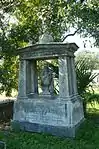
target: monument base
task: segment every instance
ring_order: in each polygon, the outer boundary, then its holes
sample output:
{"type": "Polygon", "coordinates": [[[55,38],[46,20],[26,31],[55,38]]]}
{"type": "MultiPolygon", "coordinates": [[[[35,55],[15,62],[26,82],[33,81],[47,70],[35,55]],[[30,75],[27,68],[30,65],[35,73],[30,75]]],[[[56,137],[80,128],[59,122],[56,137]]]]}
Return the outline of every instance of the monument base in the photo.
{"type": "Polygon", "coordinates": [[[75,133],[80,124],[84,119],[82,102],[79,96],[77,95],[78,96],[73,96],[66,99],[58,98],[54,99],[55,100],[46,99],[44,98],[43,100],[39,98],[23,100],[18,99],[14,104],[14,113],[13,117],[12,126],[15,130],[16,128],[16,126],[20,129],[24,131],[28,131],[41,133],[41,132],[50,134],[63,137],[75,137],[75,133]]]}
{"type": "Polygon", "coordinates": [[[83,118],[78,124],[72,127],[57,126],[46,125],[42,124],[35,123],[31,123],[24,121],[26,122],[14,121],[12,122],[12,126],[14,130],[16,130],[16,126],[17,126],[19,130],[25,131],[32,132],[42,133],[51,134],[55,136],[63,137],[67,137],[71,138],[75,137],[76,131],[78,127],[79,129],[80,124],[85,120],[83,118]]]}

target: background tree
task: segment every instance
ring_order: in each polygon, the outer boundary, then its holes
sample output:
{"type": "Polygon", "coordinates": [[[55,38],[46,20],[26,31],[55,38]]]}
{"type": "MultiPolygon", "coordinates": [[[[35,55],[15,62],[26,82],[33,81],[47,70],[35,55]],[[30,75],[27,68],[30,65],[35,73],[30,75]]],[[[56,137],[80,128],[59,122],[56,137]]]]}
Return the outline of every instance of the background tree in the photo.
{"type": "MultiPolygon", "coordinates": [[[[97,1],[95,0],[91,1],[87,1],[81,0],[82,1],[70,0],[47,0],[49,1],[41,0],[43,1],[37,0],[10,0],[12,1],[1,0],[0,3],[0,16],[1,14],[0,23],[0,52],[0,56],[4,62],[3,65],[0,70],[2,75],[3,77],[6,73],[2,73],[4,66],[6,71],[10,73],[9,70],[10,69],[12,64],[15,64],[17,70],[17,66],[16,64],[17,58],[10,58],[15,54],[17,49],[28,45],[29,42],[35,43],[37,42],[40,35],[47,31],[53,36],[55,42],[56,41],[63,41],[70,35],[66,35],[66,33],[71,27],[75,27],[75,31],[72,35],[78,33],[85,36],[86,35],[90,34],[90,36],[92,36],[96,39],[96,43],[98,46],[98,35],[97,33],[99,25],[98,13],[99,5],[97,1]],[[13,24],[9,21],[11,17],[13,17],[14,15],[17,21],[13,24]],[[5,67],[7,65],[5,63],[9,63],[9,67],[5,67]]],[[[5,81],[7,82],[3,84],[3,79],[2,81],[2,76],[0,79],[1,85],[5,90],[6,86],[4,84],[8,84],[7,88],[11,88],[8,83],[6,78],[5,81]]],[[[10,76],[17,72],[12,71],[14,72],[10,76]]]]}
{"type": "Polygon", "coordinates": [[[95,101],[99,103],[99,95],[95,93],[94,92],[93,86],[89,83],[92,83],[94,79],[98,74],[99,76],[99,74],[95,73],[97,74],[93,74],[93,70],[98,68],[96,67],[99,65],[99,61],[98,54],[97,54],[93,52],[87,51],[85,51],[81,52],[83,51],[79,52],[78,53],[75,58],[75,67],[77,78],[78,93],[82,96],[83,100],[84,114],[86,117],[87,109],[87,103],[93,103],[91,102],[95,101]],[[91,87],[91,91],[90,92],[89,87],[91,87]]]}
{"type": "Polygon", "coordinates": [[[3,0],[1,0],[0,3],[0,60],[1,58],[0,63],[0,93],[4,92],[5,90],[6,95],[9,96],[11,95],[12,89],[17,89],[17,84],[18,68],[18,58],[15,56],[13,56],[13,53],[17,47],[18,47],[16,42],[13,43],[13,40],[9,38],[8,37],[9,30],[12,28],[12,23],[11,25],[10,20],[13,14],[14,9],[18,3],[14,0],[9,1],[3,0]]]}
{"type": "Polygon", "coordinates": [[[84,0],[83,6],[80,2],[78,5],[78,3],[75,5],[73,5],[71,13],[71,15],[75,16],[75,23],[77,26],[79,30],[79,33],[84,37],[88,37],[86,36],[93,37],[95,39],[95,43],[93,43],[97,46],[99,46],[99,17],[98,19],[99,13],[99,0],[86,0],[85,2],[84,0]]]}

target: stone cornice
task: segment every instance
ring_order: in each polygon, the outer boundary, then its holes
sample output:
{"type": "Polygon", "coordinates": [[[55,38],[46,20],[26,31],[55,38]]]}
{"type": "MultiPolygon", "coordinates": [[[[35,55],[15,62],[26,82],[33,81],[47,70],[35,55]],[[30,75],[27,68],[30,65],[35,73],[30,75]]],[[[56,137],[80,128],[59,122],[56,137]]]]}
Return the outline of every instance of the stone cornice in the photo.
{"type": "Polygon", "coordinates": [[[73,57],[74,56],[74,52],[78,50],[76,49],[80,48],[74,43],[69,43],[53,42],[49,42],[51,43],[43,44],[38,44],[38,43],[31,46],[26,47],[21,49],[18,49],[17,54],[20,55],[21,60],[22,59],[42,59],[51,58],[55,58],[61,56],[65,56],[65,55],[73,57]]]}

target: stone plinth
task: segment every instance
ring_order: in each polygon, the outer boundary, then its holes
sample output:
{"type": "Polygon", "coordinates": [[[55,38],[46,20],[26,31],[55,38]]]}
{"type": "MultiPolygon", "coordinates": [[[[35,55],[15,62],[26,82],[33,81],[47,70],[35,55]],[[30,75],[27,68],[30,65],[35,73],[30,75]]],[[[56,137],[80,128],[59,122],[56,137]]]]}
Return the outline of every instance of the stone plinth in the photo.
{"type": "Polygon", "coordinates": [[[61,99],[58,97],[53,100],[44,98],[43,99],[39,97],[32,99],[23,100],[19,100],[15,102],[15,107],[13,121],[16,125],[16,123],[19,125],[20,129],[28,131],[37,132],[43,132],[48,133],[59,136],[72,137],[74,137],[77,126],[81,123],[83,119],[82,114],[83,116],[83,109],[81,100],[79,96],[75,96],[75,97],[68,98],[67,100],[61,99]]]}
{"type": "Polygon", "coordinates": [[[80,96],[78,94],[77,89],[76,76],[74,62],[74,53],[78,48],[77,44],[71,43],[59,43],[55,42],[45,43],[41,42],[32,46],[21,49],[18,51],[20,56],[20,65],[19,80],[18,97],[14,104],[13,125],[14,128],[16,125],[21,129],[25,131],[40,132],[51,133],[49,134],[65,137],[74,137],[75,135],[76,129],[84,119],[83,109],[82,104],[82,100],[80,96]],[[57,58],[59,63],[59,95],[55,96],[53,90],[53,82],[52,75],[48,70],[50,78],[46,78],[46,74],[44,79],[44,77],[43,76],[42,83],[43,91],[41,95],[38,92],[38,75],[37,71],[36,60],[40,59],[44,60],[47,59],[51,59],[49,58],[54,59],[52,58],[57,58]],[[52,80],[52,85],[50,81],[48,80],[52,80]],[[45,80],[48,79],[47,81],[45,80]]]}

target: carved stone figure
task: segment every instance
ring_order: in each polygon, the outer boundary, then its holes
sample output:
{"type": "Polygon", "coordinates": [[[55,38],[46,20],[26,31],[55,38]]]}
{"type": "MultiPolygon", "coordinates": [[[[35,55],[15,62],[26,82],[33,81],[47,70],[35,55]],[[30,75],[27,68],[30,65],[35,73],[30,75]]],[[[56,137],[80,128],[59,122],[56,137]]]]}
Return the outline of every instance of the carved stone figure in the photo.
{"type": "Polygon", "coordinates": [[[51,68],[47,65],[45,65],[41,73],[41,82],[42,92],[43,90],[42,95],[52,95],[54,92],[54,85],[53,76],[53,72],[51,68]]]}

